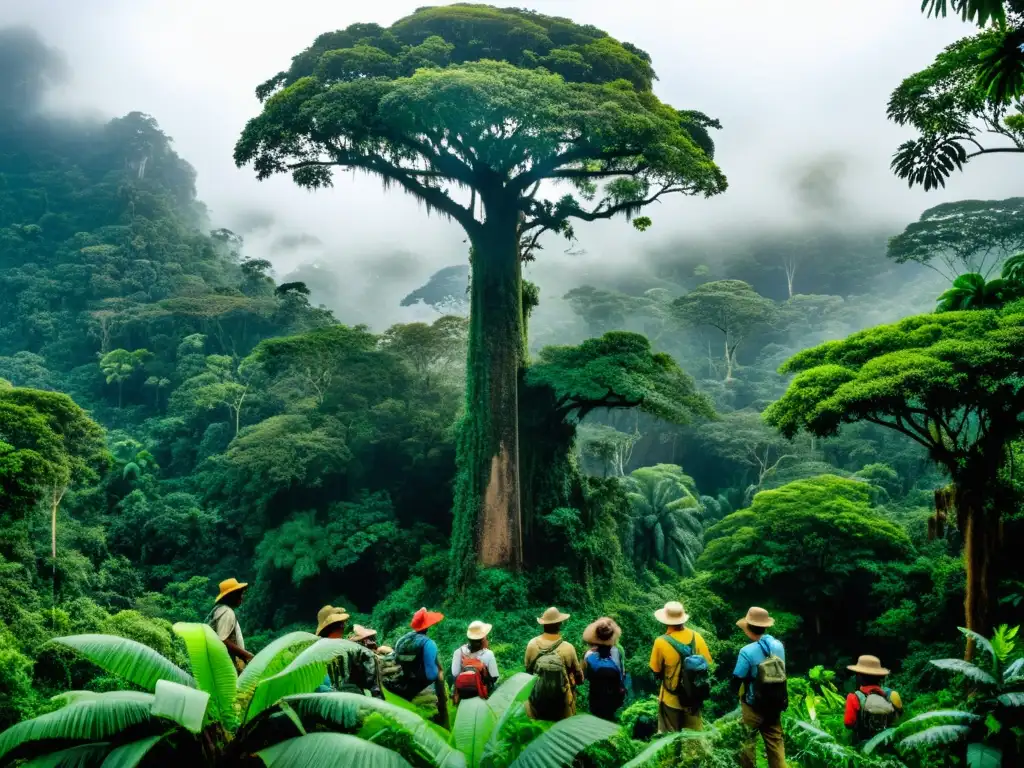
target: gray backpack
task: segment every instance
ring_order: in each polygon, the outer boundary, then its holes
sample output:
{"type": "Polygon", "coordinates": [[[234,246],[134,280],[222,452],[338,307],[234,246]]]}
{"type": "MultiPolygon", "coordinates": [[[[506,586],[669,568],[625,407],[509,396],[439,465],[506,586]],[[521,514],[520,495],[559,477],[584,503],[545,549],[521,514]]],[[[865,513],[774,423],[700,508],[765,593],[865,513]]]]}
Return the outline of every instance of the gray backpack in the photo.
{"type": "Polygon", "coordinates": [[[891,691],[883,689],[882,695],[875,692],[867,694],[857,689],[856,693],[860,706],[857,718],[857,731],[862,738],[869,738],[889,728],[895,720],[897,710],[891,701],[891,691]]]}
{"type": "Polygon", "coordinates": [[[753,708],[759,714],[765,717],[773,717],[779,715],[787,709],[789,704],[788,697],[787,678],[784,660],[772,653],[769,645],[762,640],[758,643],[766,657],[758,666],[754,689],[753,708]]]}

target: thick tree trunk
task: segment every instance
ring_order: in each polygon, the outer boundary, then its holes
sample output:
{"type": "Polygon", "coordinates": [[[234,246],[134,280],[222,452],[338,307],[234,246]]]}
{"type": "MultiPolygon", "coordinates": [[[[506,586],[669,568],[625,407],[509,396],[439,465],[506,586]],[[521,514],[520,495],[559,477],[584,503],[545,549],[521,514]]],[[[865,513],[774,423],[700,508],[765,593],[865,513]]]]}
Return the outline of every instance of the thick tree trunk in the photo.
{"type": "MultiPolygon", "coordinates": [[[[957,522],[964,539],[964,560],[966,576],[965,607],[965,620],[967,628],[987,637],[991,636],[997,600],[999,564],[1001,544],[1001,524],[997,510],[990,504],[986,504],[984,496],[961,487],[956,487],[957,522]]],[[[969,661],[974,655],[974,643],[969,640],[966,651],[966,657],[969,661]]]]}
{"type": "Polygon", "coordinates": [[[488,219],[472,240],[471,269],[471,301],[467,377],[466,411],[458,442],[458,467],[453,534],[452,588],[459,590],[470,579],[475,566],[520,569],[523,562],[519,477],[518,418],[518,385],[524,358],[524,327],[516,210],[495,211],[488,207],[488,219]]]}

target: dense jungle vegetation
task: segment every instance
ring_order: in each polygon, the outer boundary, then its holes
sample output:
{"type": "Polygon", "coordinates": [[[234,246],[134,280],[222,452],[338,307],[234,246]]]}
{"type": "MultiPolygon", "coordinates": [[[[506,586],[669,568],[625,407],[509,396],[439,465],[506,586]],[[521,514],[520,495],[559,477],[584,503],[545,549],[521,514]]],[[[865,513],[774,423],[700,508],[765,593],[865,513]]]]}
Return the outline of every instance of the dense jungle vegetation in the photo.
{"type": "MultiPolygon", "coordinates": [[[[1024,644],[1015,635],[1024,599],[1024,479],[1024,198],[941,203],[899,231],[821,224],[750,232],[721,243],[695,235],[666,249],[645,251],[648,205],[665,197],[726,195],[729,159],[715,154],[715,118],[653,95],[654,67],[645,51],[586,24],[514,9],[458,5],[422,9],[386,28],[367,23],[324,34],[257,90],[263,109],[241,130],[234,159],[261,179],[283,172],[313,191],[330,185],[333,167],[359,168],[410,194],[465,229],[468,250],[409,298],[438,308],[436,321],[371,329],[311,301],[311,284],[281,281],[196,199],[196,174],[152,116],[134,112],[105,122],[55,117],[41,107],[48,77],[24,32],[0,32],[13,75],[0,85],[0,730],[0,765],[439,765],[734,766],[740,727],[727,681],[745,639],[734,625],[752,603],[770,609],[787,651],[791,705],[783,720],[792,766],[1014,766],[1024,759],[1024,644]],[[474,618],[489,621],[503,683],[489,704],[460,711],[450,736],[401,705],[347,694],[312,694],[326,667],[309,633],[323,604],[339,605],[392,642],[422,605],[446,612],[434,635],[448,660],[474,618]],[[605,614],[620,623],[632,689],[617,725],[582,717],[550,727],[523,715],[523,649],[550,603],[574,614],[565,636],[582,649],[582,627],[605,614]],[[658,686],[646,663],[659,628],[652,611],[680,599],[709,644],[717,672],[702,734],[651,742],[658,686]],[[523,277],[523,265],[543,258],[542,245],[606,218],[628,219],[638,232],[618,275],[553,296],[523,277]],[[864,652],[882,657],[907,708],[901,724],[867,749],[852,746],[841,721],[850,665],[864,652]],[[222,578],[252,583],[240,613],[249,648],[264,651],[239,679],[202,629],[222,578]],[[556,323],[544,308],[557,301],[572,310],[556,323]]],[[[961,15],[979,28],[895,88],[888,113],[916,135],[896,151],[892,169],[915,186],[953,186],[964,163],[1016,163],[1024,145],[1024,8],[1019,1],[933,0],[923,10],[961,15]]]]}

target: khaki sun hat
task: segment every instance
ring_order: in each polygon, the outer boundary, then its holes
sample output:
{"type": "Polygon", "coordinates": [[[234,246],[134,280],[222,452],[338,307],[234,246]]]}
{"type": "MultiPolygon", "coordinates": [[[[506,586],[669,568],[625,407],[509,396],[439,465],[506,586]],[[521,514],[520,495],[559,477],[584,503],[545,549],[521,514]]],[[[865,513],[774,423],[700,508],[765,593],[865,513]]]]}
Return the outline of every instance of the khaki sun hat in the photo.
{"type": "Polygon", "coordinates": [[[774,625],[775,621],[769,614],[767,610],[759,607],[750,607],[745,617],[740,619],[736,623],[739,627],[745,629],[750,626],[762,628],[768,628],[774,625]]]}
{"type": "Polygon", "coordinates": [[[591,624],[584,630],[583,635],[584,642],[590,645],[599,645],[612,647],[616,646],[621,635],[621,629],[614,620],[609,617],[602,617],[591,624]]]}
{"type": "Polygon", "coordinates": [[[671,601],[666,603],[664,607],[655,611],[654,616],[659,622],[668,626],[672,626],[685,624],[690,618],[681,602],[675,601],[671,601]]]}
{"type": "Polygon", "coordinates": [[[315,634],[320,635],[323,630],[336,623],[346,621],[351,617],[343,608],[326,605],[318,612],[317,619],[318,622],[315,634]]]}
{"type": "Polygon", "coordinates": [[[469,624],[467,631],[467,637],[472,640],[482,640],[489,634],[492,629],[492,625],[481,621],[474,621],[469,624]]]}
{"type": "Polygon", "coordinates": [[[358,642],[377,635],[377,631],[357,624],[353,626],[353,630],[348,639],[354,642],[358,642]]]}
{"type": "Polygon", "coordinates": [[[229,594],[237,591],[246,589],[248,587],[248,583],[239,582],[234,578],[229,578],[219,583],[219,593],[214,603],[219,603],[223,598],[229,594]]]}
{"type": "Polygon", "coordinates": [[[541,616],[537,618],[537,623],[541,625],[558,624],[562,623],[568,620],[571,615],[560,612],[556,607],[548,607],[541,616]]]}
{"type": "Polygon", "coordinates": [[[873,676],[882,677],[887,676],[890,671],[882,666],[879,658],[871,655],[861,655],[856,664],[847,666],[848,670],[873,676]]]}

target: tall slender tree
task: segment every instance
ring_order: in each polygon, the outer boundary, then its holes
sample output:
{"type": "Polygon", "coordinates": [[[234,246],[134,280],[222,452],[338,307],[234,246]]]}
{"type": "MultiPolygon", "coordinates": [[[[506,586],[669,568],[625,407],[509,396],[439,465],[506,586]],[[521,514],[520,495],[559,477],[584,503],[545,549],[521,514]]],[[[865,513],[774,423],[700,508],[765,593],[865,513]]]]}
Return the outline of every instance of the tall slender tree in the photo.
{"type": "Polygon", "coordinates": [[[473,529],[473,548],[453,553],[458,561],[475,557],[481,565],[519,567],[523,558],[519,500],[518,388],[527,357],[521,261],[533,258],[544,232],[573,237],[573,222],[626,217],[641,231],[651,220],[637,216],[644,207],[671,194],[712,196],[726,190],[726,180],[713,160],[714,146],[707,131],[720,125],[702,113],[679,110],[661,102],[651,90],[654,73],[647,53],[596,28],[523,10],[462,4],[421,9],[387,28],[365,23],[322,35],[293,60],[291,67],[257,88],[264,112],[249,122],[234,150],[238,165],[252,164],[260,179],[289,171],[297,185],[314,189],[331,185],[334,168],[361,170],[414,196],[430,210],[452,219],[466,231],[471,248],[471,320],[468,351],[467,414],[460,433],[455,527],[473,529]],[[548,198],[553,182],[569,183],[575,193],[548,198]]]}

